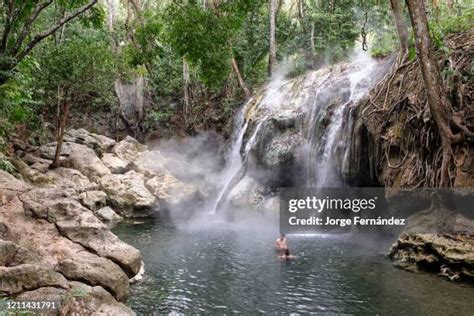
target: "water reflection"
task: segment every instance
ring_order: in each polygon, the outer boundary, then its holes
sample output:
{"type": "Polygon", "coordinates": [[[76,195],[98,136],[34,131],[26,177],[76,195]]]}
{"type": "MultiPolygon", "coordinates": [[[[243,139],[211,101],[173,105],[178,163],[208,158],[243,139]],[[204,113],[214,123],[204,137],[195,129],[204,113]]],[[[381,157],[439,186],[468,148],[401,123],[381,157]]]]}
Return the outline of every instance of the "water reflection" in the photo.
{"type": "Polygon", "coordinates": [[[298,257],[295,261],[283,262],[278,260],[272,247],[278,232],[273,225],[265,225],[257,221],[241,224],[225,225],[218,221],[207,225],[175,224],[170,219],[161,219],[156,222],[137,225],[122,223],[114,230],[120,237],[141,250],[146,264],[146,274],[143,282],[133,286],[129,305],[139,314],[180,312],[187,313],[237,313],[252,314],[268,312],[299,313],[321,312],[354,314],[469,315],[474,309],[474,287],[449,283],[434,276],[413,274],[394,268],[379,251],[388,249],[388,242],[378,242],[373,239],[357,240],[347,235],[289,236],[289,244],[292,251],[298,257]]]}

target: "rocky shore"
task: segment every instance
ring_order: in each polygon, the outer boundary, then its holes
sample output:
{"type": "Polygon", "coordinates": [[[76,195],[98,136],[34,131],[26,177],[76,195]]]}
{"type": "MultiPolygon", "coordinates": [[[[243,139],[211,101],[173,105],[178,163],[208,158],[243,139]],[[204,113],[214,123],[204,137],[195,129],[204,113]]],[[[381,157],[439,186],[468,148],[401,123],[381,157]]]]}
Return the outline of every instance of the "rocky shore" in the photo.
{"type": "Polygon", "coordinates": [[[133,311],[124,304],[129,296],[129,283],[140,278],[143,271],[143,263],[138,250],[122,241],[110,231],[111,224],[126,218],[146,217],[160,211],[168,211],[187,202],[199,200],[200,192],[196,187],[178,180],[164,166],[162,157],[158,151],[151,150],[129,136],[119,142],[78,128],[67,132],[61,154],[61,167],[49,170],[56,144],[52,143],[36,148],[24,148],[17,151],[17,158],[13,162],[17,172],[14,176],[0,170],[0,294],[14,300],[53,300],[61,303],[60,312],[64,314],[75,313],[101,315],[134,315],[133,311]]]}

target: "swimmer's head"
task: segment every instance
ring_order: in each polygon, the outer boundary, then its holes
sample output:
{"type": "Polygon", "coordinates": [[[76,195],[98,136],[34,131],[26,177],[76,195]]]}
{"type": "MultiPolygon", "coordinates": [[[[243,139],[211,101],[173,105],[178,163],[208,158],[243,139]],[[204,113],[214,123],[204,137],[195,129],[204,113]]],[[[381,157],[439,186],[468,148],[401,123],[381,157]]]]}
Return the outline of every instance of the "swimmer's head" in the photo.
{"type": "Polygon", "coordinates": [[[280,236],[281,239],[284,239],[285,238],[285,234],[283,233],[281,233],[280,236]]]}

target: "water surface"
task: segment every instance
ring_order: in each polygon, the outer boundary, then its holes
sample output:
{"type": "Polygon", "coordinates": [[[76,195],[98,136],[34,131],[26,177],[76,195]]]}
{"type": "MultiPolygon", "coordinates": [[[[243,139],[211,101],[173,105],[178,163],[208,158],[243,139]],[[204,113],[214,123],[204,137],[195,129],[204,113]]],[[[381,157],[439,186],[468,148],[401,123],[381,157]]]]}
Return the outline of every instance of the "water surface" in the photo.
{"type": "Polygon", "coordinates": [[[115,233],[125,241],[140,249],[144,258],[146,273],[143,281],[132,286],[132,294],[128,304],[138,314],[158,314],[174,312],[189,313],[233,313],[254,314],[274,312],[287,313],[337,313],[365,315],[472,315],[474,308],[474,286],[454,284],[432,275],[415,274],[394,268],[381,252],[388,249],[387,242],[373,241],[378,238],[356,238],[346,235],[288,236],[291,251],[298,257],[293,261],[279,261],[272,247],[277,236],[277,224],[252,219],[245,223],[231,224],[211,216],[198,222],[176,222],[166,217],[142,224],[122,223],[114,229],[115,233]]]}

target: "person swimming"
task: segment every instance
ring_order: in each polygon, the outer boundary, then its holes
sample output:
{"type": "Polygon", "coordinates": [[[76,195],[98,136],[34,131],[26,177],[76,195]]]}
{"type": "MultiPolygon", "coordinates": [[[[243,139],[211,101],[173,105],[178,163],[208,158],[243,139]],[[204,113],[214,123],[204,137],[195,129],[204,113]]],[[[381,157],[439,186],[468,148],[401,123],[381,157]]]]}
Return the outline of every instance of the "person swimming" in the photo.
{"type": "Polygon", "coordinates": [[[281,233],[279,238],[277,238],[275,245],[276,250],[281,251],[286,250],[288,249],[287,240],[285,234],[281,233]]]}
{"type": "Polygon", "coordinates": [[[294,259],[297,257],[292,255],[291,256],[289,249],[287,248],[284,253],[285,254],[281,255],[277,256],[281,259],[288,260],[294,259]]]}

